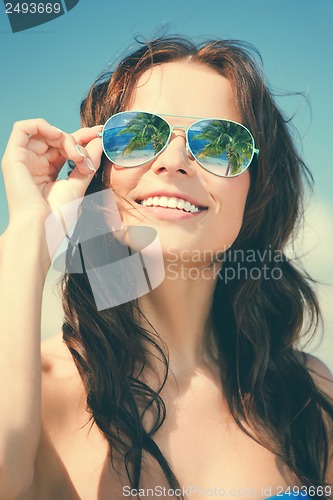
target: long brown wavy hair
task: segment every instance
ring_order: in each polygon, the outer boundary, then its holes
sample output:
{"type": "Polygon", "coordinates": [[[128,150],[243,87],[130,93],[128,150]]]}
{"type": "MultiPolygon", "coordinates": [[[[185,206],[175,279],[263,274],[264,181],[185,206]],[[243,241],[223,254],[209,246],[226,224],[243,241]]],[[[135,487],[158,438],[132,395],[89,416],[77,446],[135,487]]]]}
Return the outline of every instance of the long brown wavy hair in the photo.
{"type": "MultiPolygon", "coordinates": [[[[320,319],[320,310],[311,279],[297,263],[285,256],[286,245],[292,240],[302,220],[305,188],[313,183],[312,175],[296,150],[289,121],[277,107],[257,61],[259,55],[249,44],[232,40],[210,40],[197,45],[182,36],[165,36],[148,42],[143,42],[114,68],[107,69],[96,80],[81,105],[82,126],[90,126],[103,123],[113,114],[125,109],[139,76],[153,65],[186,59],[209,66],[232,81],[243,124],[251,130],[260,153],[255,168],[250,168],[251,181],[242,228],[231,250],[261,252],[261,259],[242,261],[249,274],[232,280],[224,279],[231,268],[236,271],[238,260],[227,255],[216,285],[211,314],[221,370],[221,385],[232,416],[241,429],[280,458],[305,486],[323,486],[330,456],[329,442],[332,437],[333,401],[316,386],[305,364],[305,357],[298,348],[302,339],[312,337],[320,319]],[[251,269],[259,266],[261,270],[278,268],[280,279],[264,279],[264,272],[251,278],[251,269]],[[246,421],[254,433],[249,433],[240,421],[246,421]],[[279,252],[281,258],[272,262],[273,252],[279,252]]],[[[87,406],[93,420],[102,432],[110,445],[110,459],[114,470],[113,449],[122,455],[131,487],[139,488],[144,452],[150,454],[158,463],[172,488],[180,487],[174,472],[154,440],[154,433],[164,424],[166,409],[160,393],[168,375],[168,356],[153,325],[150,330],[142,328],[137,321],[141,314],[137,300],[102,311],[97,311],[87,275],[65,273],[62,283],[64,313],[63,337],[73,357],[87,392],[87,406]],[[159,390],[155,391],[139,379],[146,362],[145,341],[149,343],[162,358],[165,365],[165,378],[159,390]],[[156,409],[156,418],[151,430],[144,429],[143,416],[148,409],[156,409]],[[139,407],[138,400],[146,402],[139,407]]],[[[100,168],[88,189],[89,194],[106,188],[100,168]]],[[[79,239],[80,219],[72,238],[79,239]]],[[[329,498],[316,493],[313,498],[329,498]]]]}

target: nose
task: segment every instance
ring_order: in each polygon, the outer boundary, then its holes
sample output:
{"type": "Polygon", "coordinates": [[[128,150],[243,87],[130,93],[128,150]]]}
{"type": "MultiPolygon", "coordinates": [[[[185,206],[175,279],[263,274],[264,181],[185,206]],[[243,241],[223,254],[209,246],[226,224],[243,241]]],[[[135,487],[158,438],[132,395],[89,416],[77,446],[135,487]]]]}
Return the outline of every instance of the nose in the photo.
{"type": "Polygon", "coordinates": [[[157,174],[165,173],[191,176],[195,175],[196,169],[193,163],[193,157],[188,150],[185,132],[184,130],[173,130],[169,142],[166,147],[153,163],[151,169],[157,174]]]}

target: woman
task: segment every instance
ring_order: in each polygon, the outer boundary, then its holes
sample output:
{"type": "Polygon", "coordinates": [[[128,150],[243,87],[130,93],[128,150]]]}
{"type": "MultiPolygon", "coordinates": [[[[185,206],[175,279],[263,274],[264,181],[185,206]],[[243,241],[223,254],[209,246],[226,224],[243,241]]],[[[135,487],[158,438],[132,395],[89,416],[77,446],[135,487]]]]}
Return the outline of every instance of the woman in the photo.
{"type": "MultiPolygon", "coordinates": [[[[105,73],[96,81],[81,106],[82,128],[70,136],[38,118],[15,124],[2,162],[11,222],[2,238],[1,280],[2,356],[4,404],[1,443],[1,498],[110,499],[156,497],[244,496],[259,499],[292,492],[329,499],[333,480],[332,450],[333,380],[328,368],[317,359],[296,349],[302,336],[316,329],[320,307],[307,279],[283,253],[302,217],[303,184],[312,176],[296,152],[285,120],[275,104],[247,45],[231,41],[211,41],[196,47],[184,38],[165,37],[146,44],[121,61],[113,73],[105,73]],[[65,273],[63,281],[64,333],[44,342],[39,354],[40,314],[43,284],[50,263],[43,224],[50,213],[76,199],[112,187],[124,228],[151,226],[158,234],[165,265],[164,282],[146,294],[114,307],[98,310],[87,273],[65,273]],[[77,164],[67,180],[56,181],[57,174],[67,158],[77,164]]],[[[83,209],[71,240],[80,242],[83,209]]]]}

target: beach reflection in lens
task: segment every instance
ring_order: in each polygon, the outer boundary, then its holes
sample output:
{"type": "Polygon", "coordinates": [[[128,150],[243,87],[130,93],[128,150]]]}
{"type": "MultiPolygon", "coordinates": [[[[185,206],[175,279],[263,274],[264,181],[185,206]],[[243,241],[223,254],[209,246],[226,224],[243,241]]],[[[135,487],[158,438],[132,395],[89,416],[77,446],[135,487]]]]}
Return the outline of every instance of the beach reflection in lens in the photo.
{"type": "Polygon", "coordinates": [[[103,141],[105,152],[110,160],[117,165],[127,167],[137,166],[151,160],[155,156],[160,152],[167,143],[170,133],[170,129],[168,123],[160,117],[146,112],[124,112],[113,116],[108,121],[105,126],[103,134],[103,141]]]}
{"type": "Polygon", "coordinates": [[[231,121],[217,120],[201,120],[191,126],[188,132],[189,145],[192,153],[201,164],[208,170],[218,175],[229,176],[239,175],[247,168],[252,159],[254,151],[254,142],[252,136],[248,130],[241,125],[231,121]]]}

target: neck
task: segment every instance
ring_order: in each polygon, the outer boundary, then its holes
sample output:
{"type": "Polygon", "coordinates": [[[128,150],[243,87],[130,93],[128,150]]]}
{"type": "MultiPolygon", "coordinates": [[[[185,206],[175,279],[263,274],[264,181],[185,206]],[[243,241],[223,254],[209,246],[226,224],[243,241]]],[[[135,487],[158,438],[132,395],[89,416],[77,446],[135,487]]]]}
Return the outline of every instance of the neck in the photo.
{"type": "MultiPolygon", "coordinates": [[[[169,271],[166,264],[166,276],[162,284],[148,294],[139,299],[140,310],[155,329],[160,338],[166,343],[169,356],[169,366],[174,375],[178,378],[186,377],[198,369],[208,365],[211,361],[207,351],[208,345],[212,345],[212,332],[211,313],[213,297],[216,284],[216,268],[205,268],[205,272],[191,274],[187,268],[178,266],[169,271]]],[[[142,327],[152,330],[143,318],[142,327]]],[[[151,351],[149,345],[147,350],[151,351]]]]}

